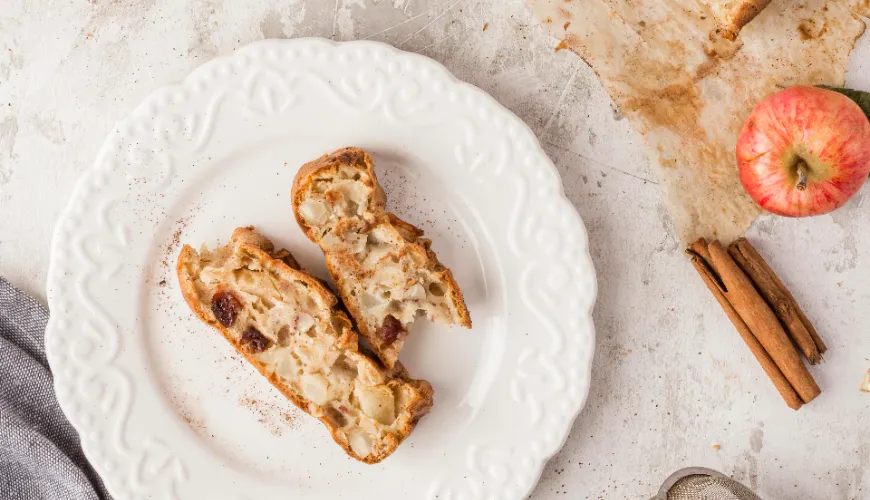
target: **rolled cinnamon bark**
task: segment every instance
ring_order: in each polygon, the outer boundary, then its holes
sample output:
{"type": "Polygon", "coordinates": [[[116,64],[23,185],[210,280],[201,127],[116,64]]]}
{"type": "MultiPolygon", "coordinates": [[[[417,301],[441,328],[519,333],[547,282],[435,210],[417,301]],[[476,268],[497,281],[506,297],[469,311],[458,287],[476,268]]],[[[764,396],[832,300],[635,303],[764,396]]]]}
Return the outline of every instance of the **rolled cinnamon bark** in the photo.
{"type": "Polygon", "coordinates": [[[731,244],[727,250],[741,268],[751,279],[760,293],[785,327],[789,335],[810,363],[814,365],[819,363],[822,359],[822,355],[827,349],[815,328],[806,316],[791,293],[769,266],[763,258],[745,238],[740,238],[731,244]]]}
{"type": "Polygon", "coordinates": [[[714,296],[722,303],[719,294],[727,304],[723,308],[742,336],[748,333],[751,337],[747,344],[791,408],[799,408],[790,392],[785,388],[779,374],[783,376],[802,402],[808,403],[822,392],[801,360],[800,356],[776,316],[756,289],[753,283],[717,240],[709,244],[703,238],[691,245],[689,251],[695,261],[701,258],[706,267],[701,268],[693,262],[710,288],[710,283],[715,284],[714,296]],[[778,369],[778,373],[766,362],[768,357],[778,369]],[[767,356],[766,359],[758,350],[759,344],[767,356]],[[739,318],[740,322],[735,322],[734,314],[739,318]],[[729,307],[735,312],[729,313],[729,307]]]}
{"type": "Polygon", "coordinates": [[[714,273],[704,259],[697,255],[693,255],[691,261],[701,277],[739,333],[777,390],[790,408],[797,410],[804,404],[794,389],[773,360],[726,298],[714,273]]]}

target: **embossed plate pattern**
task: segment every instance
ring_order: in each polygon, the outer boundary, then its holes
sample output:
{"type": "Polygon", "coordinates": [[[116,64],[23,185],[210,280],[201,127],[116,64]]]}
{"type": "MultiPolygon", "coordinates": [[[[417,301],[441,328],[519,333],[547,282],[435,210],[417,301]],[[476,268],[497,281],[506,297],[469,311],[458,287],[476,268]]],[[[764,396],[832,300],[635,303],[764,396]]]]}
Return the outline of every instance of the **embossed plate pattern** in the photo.
{"type": "Polygon", "coordinates": [[[435,61],[374,42],[335,43],[317,39],[259,42],[202,66],[181,83],[154,92],[109,135],[92,169],[83,176],[55,230],[47,292],[52,314],[45,339],[60,404],[81,435],[84,450],[116,499],[365,498],[519,499],[531,492],[547,459],[560,448],[587,396],[595,338],[591,315],[597,285],[582,221],[564,195],[557,171],[525,124],[479,89],[458,81],[435,61]],[[425,230],[463,288],[475,324],[472,331],[418,322],[401,358],[414,376],[432,381],[436,391],[436,406],[399,450],[384,463],[368,467],[346,457],[317,422],[294,409],[234,354],[224,340],[192,317],[178,291],[173,269],[180,243],[216,245],[236,226],[252,224],[295,254],[306,267],[323,277],[322,255],[302,236],[291,215],[288,192],[295,170],[305,161],[346,144],[371,150],[387,192],[390,209],[425,230]]]}

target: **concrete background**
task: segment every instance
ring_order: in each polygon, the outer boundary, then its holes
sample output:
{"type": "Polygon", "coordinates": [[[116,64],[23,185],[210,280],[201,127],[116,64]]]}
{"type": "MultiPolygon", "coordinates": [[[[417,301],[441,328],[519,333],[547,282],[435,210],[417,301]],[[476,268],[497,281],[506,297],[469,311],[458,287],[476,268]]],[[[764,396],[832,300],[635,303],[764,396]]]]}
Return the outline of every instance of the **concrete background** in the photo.
{"type": "MultiPolygon", "coordinates": [[[[201,63],[258,39],[317,35],[338,40],[373,39],[433,57],[461,78],[486,90],[530,125],[561,172],[566,191],[587,225],[601,290],[595,312],[598,340],[591,395],[564,449],[549,463],[532,499],[648,498],[674,469],[694,465],[716,468],[758,489],[765,499],[869,499],[870,493],[870,397],[856,391],[864,370],[870,366],[870,198],[867,187],[841,211],[805,221],[763,217],[748,234],[802,303],[830,347],[826,362],[813,370],[825,393],[815,402],[795,414],[784,405],[685,258],[659,197],[654,174],[639,145],[639,140],[583,62],[568,51],[554,52],[555,41],[535,22],[523,0],[264,0],[237,2],[218,0],[0,0],[0,275],[43,300],[51,230],[79,175],[91,164],[108,130],[154,88],[179,80],[201,63]]],[[[870,91],[870,40],[865,36],[850,61],[851,85],[870,91]]]]}

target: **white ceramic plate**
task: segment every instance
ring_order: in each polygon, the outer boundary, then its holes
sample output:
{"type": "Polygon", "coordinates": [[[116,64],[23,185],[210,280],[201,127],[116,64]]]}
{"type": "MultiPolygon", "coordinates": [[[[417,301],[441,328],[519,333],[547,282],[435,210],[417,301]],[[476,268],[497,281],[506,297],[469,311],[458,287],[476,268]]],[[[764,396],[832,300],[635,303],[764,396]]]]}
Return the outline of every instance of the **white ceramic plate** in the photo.
{"type": "Polygon", "coordinates": [[[159,90],[144,101],[108,138],[94,166],[82,179],[55,230],[47,293],[52,314],[45,339],[60,404],[81,435],[85,452],[118,500],[137,498],[183,499],[352,498],[518,499],[531,491],[546,460],[561,447],[588,393],[594,338],[591,316],[596,284],[583,223],[563,193],[559,176],[529,128],[478,88],[455,80],[447,70],[430,59],[371,42],[334,43],[317,39],[258,42],[198,69],[182,83],[159,90]],[[414,376],[430,380],[436,391],[434,409],[392,456],[378,466],[356,463],[332,442],[322,425],[293,407],[237,355],[221,336],[195,319],[181,298],[173,268],[180,243],[215,245],[227,239],[234,227],[251,224],[296,255],[306,268],[323,277],[322,254],[301,233],[292,216],[288,195],[293,175],[301,163],[347,144],[370,150],[387,193],[390,210],[426,230],[441,261],[451,267],[465,295],[474,323],[473,330],[442,328],[419,320],[400,358],[414,376]]]}

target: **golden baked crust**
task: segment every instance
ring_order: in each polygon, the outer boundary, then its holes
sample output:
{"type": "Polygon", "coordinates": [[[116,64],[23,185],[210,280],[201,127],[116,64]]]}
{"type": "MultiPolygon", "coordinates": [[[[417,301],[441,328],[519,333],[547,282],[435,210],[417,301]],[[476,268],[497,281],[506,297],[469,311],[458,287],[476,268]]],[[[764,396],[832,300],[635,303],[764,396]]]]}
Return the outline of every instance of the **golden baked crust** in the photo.
{"type": "Polygon", "coordinates": [[[377,179],[371,157],[360,148],[346,147],[307,163],[301,167],[294,180],[291,195],[295,217],[304,233],[325,252],[327,267],[337,287],[340,297],[354,319],[361,334],[387,367],[393,367],[417,312],[423,312],[430,320],[471,328],[471,319],[460,290],[450,270],[441,264],[430,247],[431,241],[422,237],[423,231],[385,211],[386,200],[384,192],[377,179]]]}
{"type": "Polygon", "coordinates": [[[322,282],[301,271],[290,253],[285,250],[276,251],[270,241],[248,227],[235,229],[230,243],[213,251],[202,249],[199,253],[186,244],[179,255],[177,271],[182,294],[193,312],[206,323],[218,330],[246,359],[295,405],[323,422],[336,442],[352,457],[366,463],[377,463],[391,454],[432,406],[433,390],[428,382],[412,379],[399,363],[390,370],[358,351],[358,335],[333,294],[322,282]]]}

